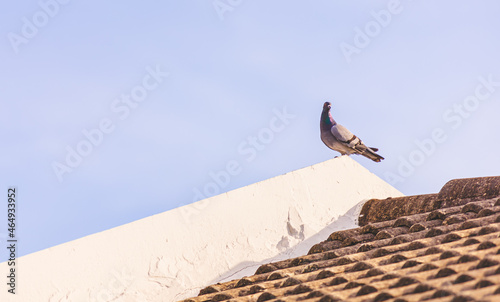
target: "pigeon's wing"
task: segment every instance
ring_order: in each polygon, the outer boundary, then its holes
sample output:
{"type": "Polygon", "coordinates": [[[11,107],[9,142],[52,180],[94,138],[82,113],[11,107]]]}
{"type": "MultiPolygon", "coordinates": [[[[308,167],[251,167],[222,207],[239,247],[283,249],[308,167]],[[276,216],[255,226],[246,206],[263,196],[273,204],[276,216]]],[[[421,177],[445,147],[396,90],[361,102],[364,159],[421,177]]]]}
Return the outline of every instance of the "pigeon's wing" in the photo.
{"type": "Polygon", "coordinates": [[[376,162],[379,162],[385,158],[375,153],[379,149],[375,148],[370,148],[363,144],[363,143],[357,136],[353,134],[346,128],[341,125],[337,124],[331,128],[331,132],[335,139],[345,146],[345,147],[350,148],[353,152],[351,153],[356,153],[364,156],[376,162]]]}
{"type": "Polygon", "coordinates": [[[359,141],[359,139],[346,128],[339,124],[335,124],[337,125],[332,126],[331,131],[332,135],[340,142],[351,148],[355,146],[359,141]]]}
{"type": "Polygon", "coordinates": [[[362,141],[355,135],[353,134],[346,128],[341,125],[337,124],[332,127],[331,131],[333,135],[336,139],[347,147],[352,148],[355,153],[357,153],[361,154],[365,152],[368,148],[368,147],[364,145],[362,141]]]}

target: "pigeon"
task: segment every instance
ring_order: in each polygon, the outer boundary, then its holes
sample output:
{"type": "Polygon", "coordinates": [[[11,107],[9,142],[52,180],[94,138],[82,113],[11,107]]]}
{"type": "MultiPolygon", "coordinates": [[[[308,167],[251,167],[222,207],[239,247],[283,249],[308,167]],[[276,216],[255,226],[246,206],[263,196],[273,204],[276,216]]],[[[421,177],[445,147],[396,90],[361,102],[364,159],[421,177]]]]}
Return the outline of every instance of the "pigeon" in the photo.
{"type": "Polygon", "coordinates": [[[379,149],[371,147],[367,147],[357,136],[353,134],[346,128],[335,121],[330,112],[331,106],[331,102],[324,102],[320,123],[321,139],[325,145],[331,149],[339,152],[343,155],[357,154],[362,155],[376,162],[380,162],[384,158],[376,153],[379,149]]]}

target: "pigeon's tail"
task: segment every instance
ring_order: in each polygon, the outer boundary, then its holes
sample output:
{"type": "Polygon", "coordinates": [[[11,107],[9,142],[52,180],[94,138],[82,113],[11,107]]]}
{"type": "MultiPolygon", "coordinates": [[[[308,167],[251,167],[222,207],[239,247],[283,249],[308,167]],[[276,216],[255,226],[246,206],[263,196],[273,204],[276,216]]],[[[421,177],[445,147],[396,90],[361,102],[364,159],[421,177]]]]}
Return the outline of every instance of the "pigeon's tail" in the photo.
{"type": "Polygon", "coordinates": [[[385,158],[381,156],[374,152],[378,151],[378,149],[376,148],[366,148],[366,150],[362,153],[360,154],[376,162],[379,162],[385,158]]]}

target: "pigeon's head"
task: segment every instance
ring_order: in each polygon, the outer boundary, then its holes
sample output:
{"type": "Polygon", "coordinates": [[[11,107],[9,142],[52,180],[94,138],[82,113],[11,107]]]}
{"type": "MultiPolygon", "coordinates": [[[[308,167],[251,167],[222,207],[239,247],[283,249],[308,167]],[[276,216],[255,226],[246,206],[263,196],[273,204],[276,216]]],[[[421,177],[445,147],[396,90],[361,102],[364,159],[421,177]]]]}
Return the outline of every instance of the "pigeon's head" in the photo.
{"type": "Polygon", "coordinates": [[[329,102],[325,102],[323,108],[324,111],[329,111],[331,108],[331,103],[329,102]]]}
{"type": "Polygon", "coordinates": [[[330,112],[331,107],[331,103],[329,102],[325,102],[323,106],[323,108],[321,116],[321,126],[323,130],[327,130],[330,131],[331,126],[335,124],[337,123],[333,120],[333,119],[330,112]]]}

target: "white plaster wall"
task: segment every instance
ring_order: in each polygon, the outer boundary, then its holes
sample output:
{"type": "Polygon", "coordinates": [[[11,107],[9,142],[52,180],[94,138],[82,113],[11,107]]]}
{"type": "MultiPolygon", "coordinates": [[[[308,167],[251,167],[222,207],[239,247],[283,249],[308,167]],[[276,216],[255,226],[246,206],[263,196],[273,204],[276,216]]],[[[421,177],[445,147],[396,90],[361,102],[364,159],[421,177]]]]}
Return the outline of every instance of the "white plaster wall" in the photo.
{"type": "MultiPolygon", "coordinates": [[[[0,293],[0,301],[69,301],[73,302],[116,301],[175,301],[198,294],[199,289],[216,280],[228,280],[240,277],[242,273],[253,274],[259,263],[275,259],[278,255],[293,256],[298,252],[303,254],[311,245],[327,238],[318,238],[317,233],[336,227],[343,227],[342,219],[337,219],[368,199],[402,196],[401,193],[348,157],[344,156],[298,170],[179,208],[149,217],[19,258],[17,262],[18,268],[17,292],[15,296],[7,293],[6,286],[0,293]]],[[[8,268],[5,262],[0,264],[1,275],[6,275],[8,268]]]]}

